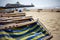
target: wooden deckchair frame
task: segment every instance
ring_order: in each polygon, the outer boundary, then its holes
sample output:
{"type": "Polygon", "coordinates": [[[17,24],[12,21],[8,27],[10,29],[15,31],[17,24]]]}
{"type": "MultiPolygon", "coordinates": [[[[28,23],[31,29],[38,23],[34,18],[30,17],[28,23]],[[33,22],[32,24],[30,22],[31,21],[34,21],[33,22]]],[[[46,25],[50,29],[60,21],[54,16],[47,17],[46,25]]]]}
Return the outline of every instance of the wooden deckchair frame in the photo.
{"type": "Polygon", "coordinates": [[[25,13],[3,13],[5,14],[0,14],[0,17],[14,17],[25,16],[25,13]]]}
{"type": "Polygon", "coordinates": [[[7,18],[9,17],[4,17],[0,18],[1,20],[0,21],[9,20],[21,20],[33,18],[30,16],[26,16],[24,17],[11,17],[7,18]]]}
{"type": "Polygon", "coordinates": [[[42,39],[45,40],[49,40],[54,36],[50,33],[52,32],[49,32],[42,22],[38,21],[40,20],[38,18],[37,21],[39,24],[40,25],[49,33],[49,36],[48,36],[42,39]]]}
{"type": "Polygon", "coordinates": [[[22,23],[14,23],[3,25],[0,27],[0,29],[4,29],[7,28],[8,29],[9,28],[18,27],[30,24],[36,22],[36,20],[34,21],[30,21],[22,23]]]}
{"type": "Polygon", "coordinates": [[[7,21],[1,20],[0,23],[6,24],[9,23],[19,23],[32,20],[34,19],[30,16],[25,16],[27,17],[24,17],[20,18],[22,17],[12,18],[14,17],[10,18],[6,18],[5,20],[7,21]]]}

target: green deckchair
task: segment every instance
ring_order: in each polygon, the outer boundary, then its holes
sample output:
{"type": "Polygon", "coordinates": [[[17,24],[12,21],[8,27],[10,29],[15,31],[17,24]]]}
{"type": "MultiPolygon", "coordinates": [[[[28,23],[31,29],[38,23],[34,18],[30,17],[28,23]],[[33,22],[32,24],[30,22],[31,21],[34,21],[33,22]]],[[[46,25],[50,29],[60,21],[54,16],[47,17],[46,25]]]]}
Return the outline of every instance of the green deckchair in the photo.
{"type": "Polygon", "coordinates": [[[26,22],[24,26],[23,23],[21,26],[13,28],[7,29],[0,29],[0,40],[45,40],[43,39],[49,40],[51,38],[51,34],[49,34],[47,30],[37,21],[32,21],[30,24],[29,21],[26,25],[26,22]]]}

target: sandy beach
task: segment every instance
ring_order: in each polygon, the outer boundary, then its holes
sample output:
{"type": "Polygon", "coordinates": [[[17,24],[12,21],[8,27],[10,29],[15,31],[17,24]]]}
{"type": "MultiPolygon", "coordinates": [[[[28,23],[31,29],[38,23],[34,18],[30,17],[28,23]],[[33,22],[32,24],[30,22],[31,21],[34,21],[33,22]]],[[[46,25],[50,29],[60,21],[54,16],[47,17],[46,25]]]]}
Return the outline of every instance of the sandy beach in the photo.
{"type": "Polygon", "coordinates": [[[28,15],[26,16],[32,16],[34,18],[39,18],[39,21],[43,23],[49,32],[51,32],[51,33],[53,36],[54,37],[50,40],[60,40],[60,12],[24,12],[28,15]]]}

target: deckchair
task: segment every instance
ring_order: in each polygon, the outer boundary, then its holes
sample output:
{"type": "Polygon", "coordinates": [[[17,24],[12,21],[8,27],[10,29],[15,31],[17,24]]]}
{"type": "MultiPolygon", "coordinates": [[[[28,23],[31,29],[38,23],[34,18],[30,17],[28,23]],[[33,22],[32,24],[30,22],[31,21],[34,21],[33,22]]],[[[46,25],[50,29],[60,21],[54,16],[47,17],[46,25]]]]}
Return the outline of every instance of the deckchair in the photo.
{"type": "Polygon", "coordinates": [[[0,14],[0,17],[16,17],[25,16],[25,13],[2,13],[4,14],[0,14]]]}
{"type": "Polygon", "coordinates": [[[32,21],[34,19],[30,16],[27,16],[23,17],[8,17],[10,18],[4,17],[0,18],[0,25],[12,23],[20,23],[30,21],[32,21]]]}
{"type": "MultiPolygon", "coordinates": [[[[49,40],[50,40],[51,36],[51,34],[45,29],[47,28],[45,28],[37,21],[29,21],[31,22],[26,22],[18,24],[18,26],[16,27],[5,29],[2,28],[4,27],[8,27],[10,25],[5,25],[2,27],[0,27],[0,40],[46,40],[44,39],[49,40]],[[48,37],[48,38],[47,39],[47,37],[48,37]]],[[[10,24],[13,25],[15,24],[10,24]]]]}

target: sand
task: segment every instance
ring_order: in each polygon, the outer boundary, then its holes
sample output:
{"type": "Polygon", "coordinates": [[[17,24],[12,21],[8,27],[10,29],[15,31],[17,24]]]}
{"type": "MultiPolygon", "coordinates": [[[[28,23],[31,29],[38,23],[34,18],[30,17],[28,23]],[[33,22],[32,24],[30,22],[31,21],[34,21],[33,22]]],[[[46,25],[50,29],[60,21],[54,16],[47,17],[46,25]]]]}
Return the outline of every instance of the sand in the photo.
{"type": "Polygon", "coordinates": [[[60,12],[26,12],[27,16],[31,16],[36,19],[39,18],[39,21],[43,23],[49,32],[51,32],[51,33],[53,36],[54,37],[50,40],[60,40],[60,12]]]}

